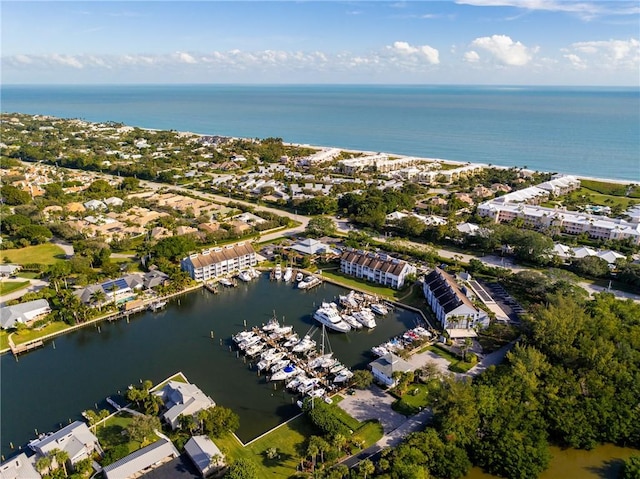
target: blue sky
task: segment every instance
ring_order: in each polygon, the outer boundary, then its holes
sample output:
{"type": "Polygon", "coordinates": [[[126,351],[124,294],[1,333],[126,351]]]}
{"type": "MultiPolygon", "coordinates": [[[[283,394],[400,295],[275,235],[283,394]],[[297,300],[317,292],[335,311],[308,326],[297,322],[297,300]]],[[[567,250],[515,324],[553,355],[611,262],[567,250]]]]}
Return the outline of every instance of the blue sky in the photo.
{"type": "Polygon", "coordinates": [[[334,1],[230,1],[44,2],[2,0],[2,83],[369,83],[541,85],[640,85],[640,4],[636,1],[499,0],[338,2],[334,1]]]}

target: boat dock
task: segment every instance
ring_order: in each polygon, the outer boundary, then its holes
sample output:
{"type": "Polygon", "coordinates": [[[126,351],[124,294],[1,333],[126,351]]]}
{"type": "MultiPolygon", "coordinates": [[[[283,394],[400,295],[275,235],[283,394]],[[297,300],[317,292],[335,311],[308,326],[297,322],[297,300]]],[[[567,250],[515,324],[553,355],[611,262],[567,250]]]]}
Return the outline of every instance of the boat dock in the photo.
{"type": "Polygon", "coordinates": [[[219,293],[218,289],[217,284],[213,284],[208,282],[204,282],[206,283],[203,283],[204,288],[214,294],[218,294],[219,293]]]}
{"type": "Polygon", "coordinates": [[[17,357],[20,354],[25,353],[30,351],[44,346],[44,342],[41,340],[37,340],[17,345],[14,344],[13,341],[9,341],[10,349],[13,355],[17,357]]]}

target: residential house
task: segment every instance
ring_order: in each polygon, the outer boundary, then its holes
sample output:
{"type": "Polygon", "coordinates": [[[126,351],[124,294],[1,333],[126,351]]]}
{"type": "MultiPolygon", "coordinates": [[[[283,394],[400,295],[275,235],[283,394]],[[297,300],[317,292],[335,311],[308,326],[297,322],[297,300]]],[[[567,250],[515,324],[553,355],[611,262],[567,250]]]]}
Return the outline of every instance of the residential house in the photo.
{"type": "Polygon", "coordinates": [[[25,453],[21,453],[0,464],[0,479],[39,479],[42,477],[37,471],[34,466],[34,458],[28,458],[25,453]]]}
{"type": "Polygon", "coordinates": [[[315,239],[309,238],[298,242],[289,248],[302,254],[311,256],[319,254],[339,254],[339,251],[336,250],[329,245],[315,239]]]}
{"type": "Polygon", "coordinates": [[[109,206],[119,207],[123,205],[125,201],[118,197],[113,196],[113,197],[108,198],[103,200],[104,203],[109,206]]]}
{"type": "Polygon", "coordinates": [[[368,364],[373,375],[374,379],[388,387],[394,387],[397,381],[394,377],[394,373],[403,373],[411,371],[414,369],[409,363],[393,353],[388,353],[368,364]]]}
{"type": "Polygon", "coordinates": [[[468,329],[483,324],[488,320],[488,316],[483,310],[476,308],[459,286],[452,275],[439,268],[436,268],[424,278],[423,292],[426,299],[443,329],[468,329]]]}
{"type": "Polygon", "coordinates": [[[189,456],[203,477],[220,469],[225,466],[224,459],[224,455],[213,441],[207,435],[198,435],[190,438],[184,446],[186,454],[189,456]]]}
{"type": "Polygon", "coordinates": [[[84,421],[76,421],[49,435],[28,445],[35,451],[37,456],[45,456],[53,450],[58,449],[66,452],[69,457],[68,461],[72,466],[83,459],[92,458],[94,453],[103,454],[103,451],[96,436],[90,430],[84,421]]]}
{"type": "Polygon", "coordinates": [[[169,280],[169,276],[165,273],[161,271],[157,270],[152,270],[143,274],[143,289],[152,289],[158,286],[162,286],[169,280]]]}
{"type": "Polygon", "coordinates": [[[206,281],[210,279],[236,272],[257,264],[256,254],[251,244],[245,242],[241,242],[236,244],[223,247],[205,250],[199,254],[193,254],[181,260],[181,268],[189,274],[191,278],[200,281],[206,281]]]}
{"type": "Polygon", "coordinates": [[[95,200],[86,201],[83,205],[85,209],[90,210],[107,210],[107,205],[102,201],[93,199],[95,200]]]}
{"type": "Polygon", "coordinates": [[[9,264],[0,264],[0,278],[4,278],[12,276],[21,269],[21,265],[9,264]]]}
{"type": "Polygon", "coordinates": [[[154,393],[162,399],[166,410],[163,415],[163,419],[170,425],[172,429],[176,429],[179,425],[179,417],[182,415],[196,415],[199,411],[215,407],[215,403],[211,398],[207,396],[196,386],[192,384],[175,381],[170,381],[158,392],[154,393]]]}
{"type": "Polygon", "coordinates": [[[411,274],[415,274],[416,268],[408,263],[385,254],[376,253],[349,249],[343,253],[340,259],[341,271],[346,274],[398,289],[404,285],[406,277],[411,274]]]}
{"type": "Polygon", "coordinates": [[[17,323],[21,323],[25,324],[29,322],[37,319],[51,312],[50,305],[46,299],[39,299],[10,306],[5,306],[0,308],[0,328],[5,329],[13,328],[17,323]]]}
{"type": "Polygon", "coordinates": [[[142,448],[103,468],[103,474],[105,479],[132,479],[140,477],[146,473],[179,456],[179,453],[170,441],[165,439],[161,439],[143,448],[142,448]]]}

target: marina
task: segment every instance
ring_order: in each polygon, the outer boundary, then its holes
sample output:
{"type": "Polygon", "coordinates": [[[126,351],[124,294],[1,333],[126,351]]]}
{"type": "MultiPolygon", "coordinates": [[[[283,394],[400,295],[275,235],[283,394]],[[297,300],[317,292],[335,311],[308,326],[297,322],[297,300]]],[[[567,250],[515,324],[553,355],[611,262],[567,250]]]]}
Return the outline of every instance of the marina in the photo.
{"type": "MultiPolygon", "coordinates": [[[[19,361],[7,354],[0,357],[1,387],[2,454],[8,457],[13,452],[10,445],[25,444],[34,437],[34,429],[45,431],[58,429],[60,423],[81,418],[80,412],[87,409],[109,407],[103,398],[110,397],[119,402],[119,395],[130,385],[148,379],[157,382],[181,370],[217,403],[233,409],[240,417],[239,438],[245,443],[300,412],[294,401],[298,397],[287,392],[287,383],[297,378],[292,376],[284,380],[269,381],[266,374],[257,375],[256,365],[260,358],[257,347],[250,351],[255,356],[248,356],[237,349],[231,337],[242,330],[265,325],[277,315],[280,326],[291,326],[301,339],[319,324],[312,319],[313,312],[325,301],[337,300],[348,291],[326,282],[303,294],[291,283],[269,281],[268,273],[249,283],[242,282],[235,288],[220,288],[215,296],[203,288],[169,301],[161,314],[145,311],[132,315],[129,321],[104,322],[99,325],[91,325],[55,338],[55,342],[46,342],[36,350],[20,356],[19,361]],[[32,393],[37,390],[57,392],[48,395],[46,407],[42,407],[42,398],[32,393]]],[[[352,331],[346,334],[327,332],[333,353],[331,357],[320,358],[320,367],[333,358],[352,370],[365,367],[374,357],[370,349],[422,323],[417,313],[397,308],[370,330],[352,331]]],[[[317,333],[310,338],[318,342],[321,336],[317,333]]],[[[314,388],[306,381],[309,392],[314,388]]]]}

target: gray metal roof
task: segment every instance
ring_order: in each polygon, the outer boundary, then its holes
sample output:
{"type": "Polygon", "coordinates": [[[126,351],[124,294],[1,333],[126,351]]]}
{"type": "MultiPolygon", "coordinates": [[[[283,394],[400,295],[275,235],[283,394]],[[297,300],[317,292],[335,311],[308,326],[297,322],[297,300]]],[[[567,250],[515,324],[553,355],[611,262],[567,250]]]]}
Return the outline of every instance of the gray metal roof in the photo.
{"type": "Polygon", "coordinates": [[[40,299],[31,301],[11,306],[7,306],[0,308],[0,326],[3,328],[11,328],[17,321],[26,322],[25,314],[44,308],[50,308],[49,302],[45,299],[40,299]]]}
{"type": "Polygon", "coordinates": [[[136,475],[157,463],[169,458],[174,458],[179,456],[178,452],[171,442],[164,439],[160,439],[150,445],[138,450],[119,460],[103,468],[103,472],[106,479],[125,479],[136,475]]]}

